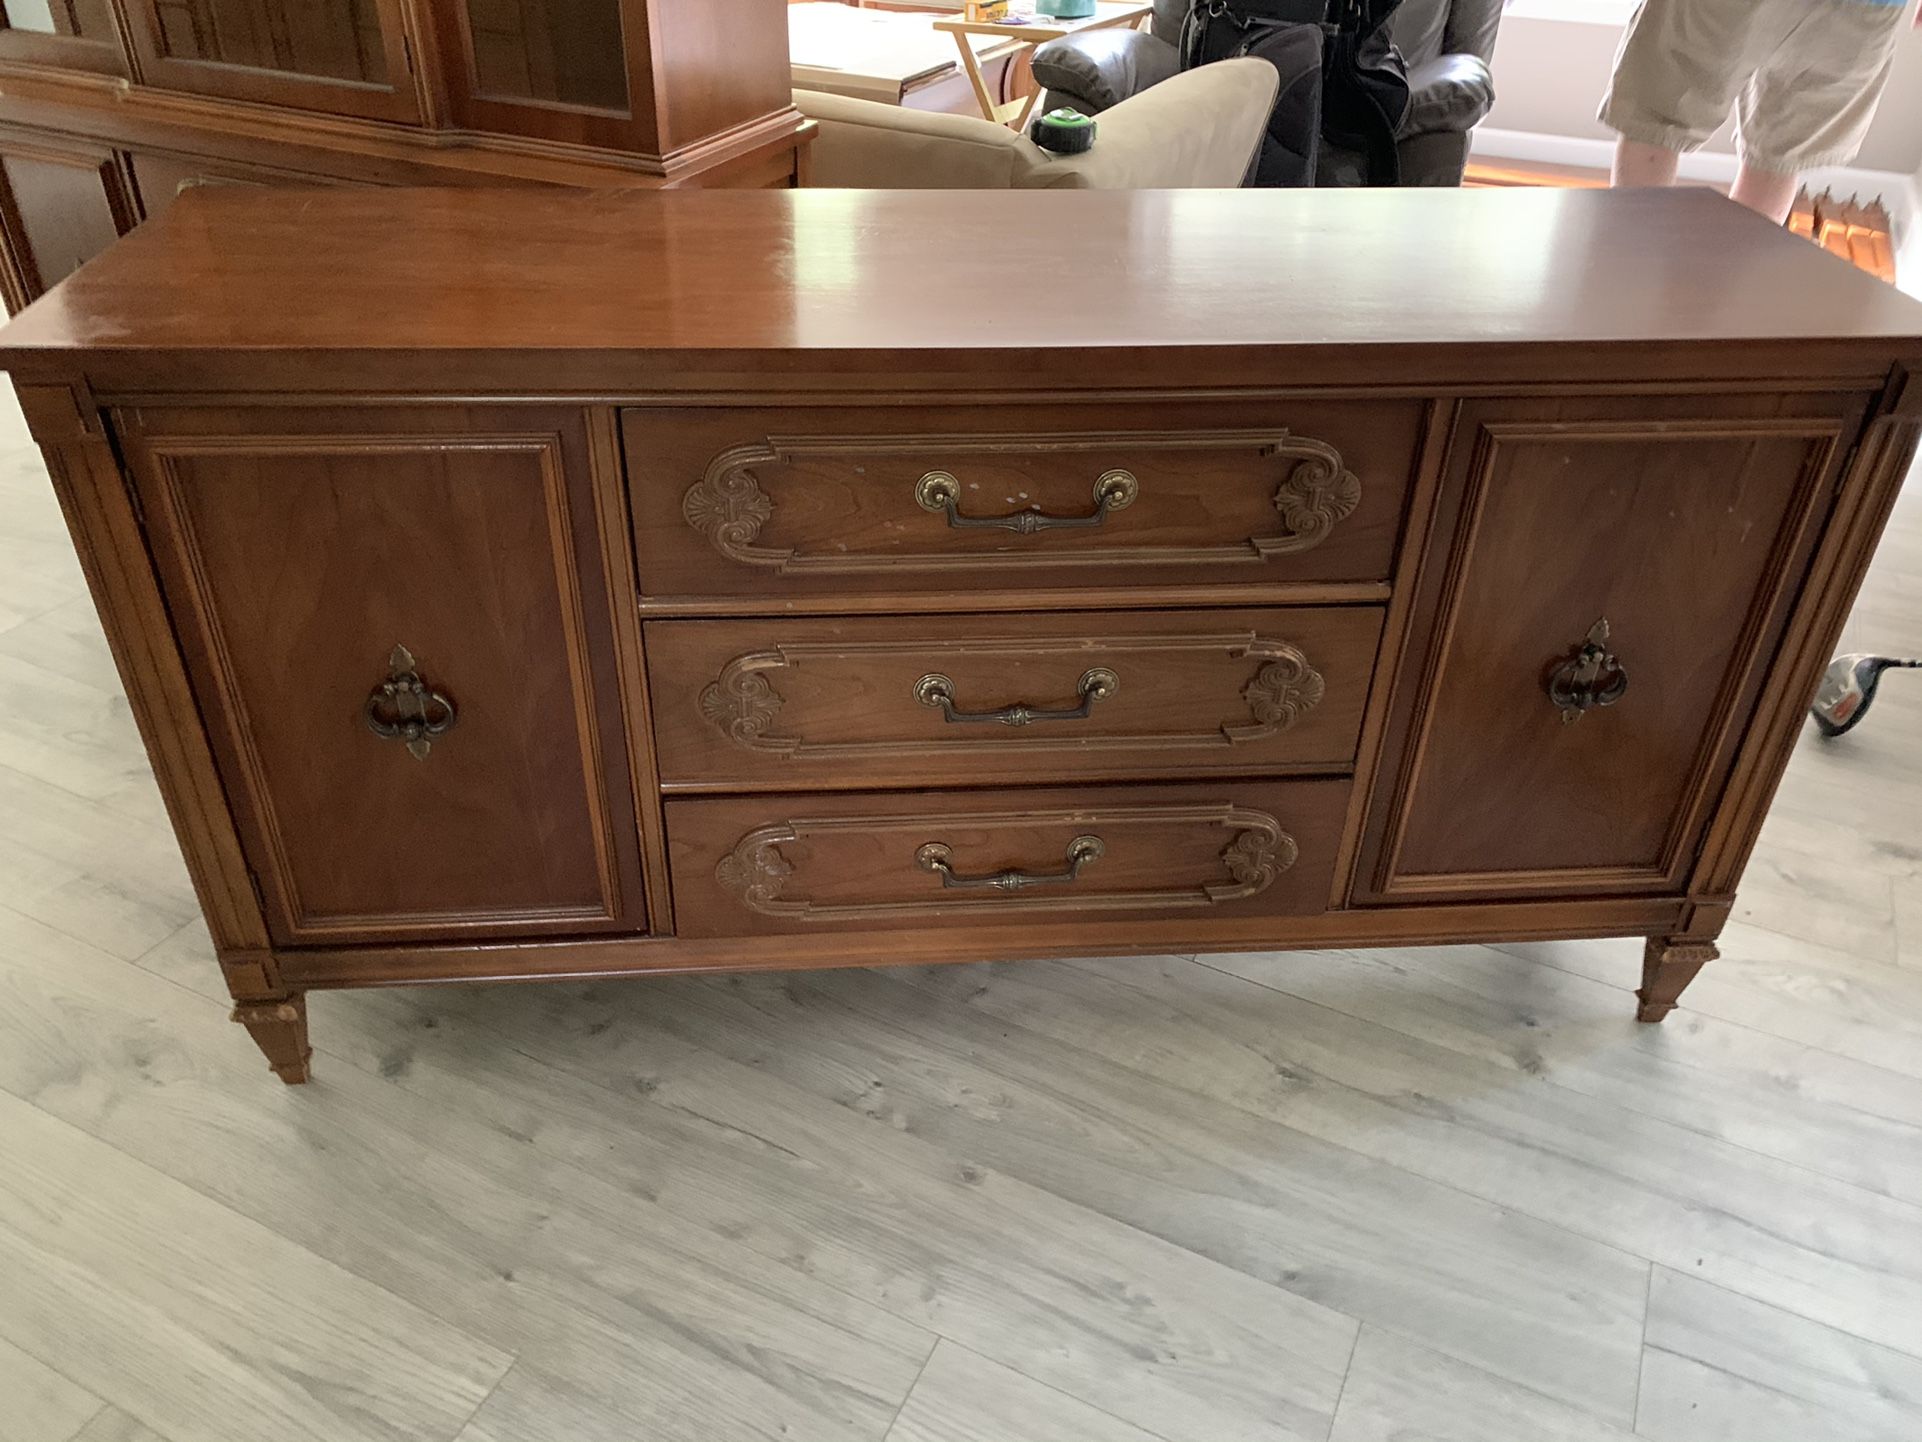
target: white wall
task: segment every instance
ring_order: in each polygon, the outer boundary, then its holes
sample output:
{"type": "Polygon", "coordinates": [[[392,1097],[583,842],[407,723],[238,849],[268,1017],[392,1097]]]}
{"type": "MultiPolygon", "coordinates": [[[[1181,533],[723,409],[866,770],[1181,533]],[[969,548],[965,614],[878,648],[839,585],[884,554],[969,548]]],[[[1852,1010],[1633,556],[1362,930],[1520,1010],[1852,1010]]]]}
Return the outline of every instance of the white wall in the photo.
{"type": "MultiPolygon", "coordinates": [[[[1922,300],[1922,227],[1911,223],[1901,234],[1896,259],[1897,286],[1912,296],[1922,300]]],[[[1909,182],[1909,201],[1911,218],[1922,203],[1922,165],[1918,165],[1909,182]]],[[[1911,469],[1909,480],[1904,484],[1922,484],[1915,481],[1915,477],[1922,472],[1922,460],[1918,460],[1917,466],[1911,469]]]]}
{"type": "MultiPolygon", "coordinates": [[[[1597,0],[1588,7],[1600,21],[1547,18],[1557,10],[1579,11],[1583,6],[1558,4],[1556,0],[1524,0],[1504,18],[1493,65],[1498,100],[1485,124],[1494,129],[1613,141],[1613,133],[1593,118],[1607,85],[1621,31],[1620,23],[1606,18],[1615,7],[1597,0]]],[[[1863,169],[1893,171],[1906,176],[1922,172],[1922,36],[1904,16],[1894,72],[1856,166],[1863,169]]],[[[1733,150],[1732,130],[1726,126],[1705,148],[1727,153],[1733,150]]]]}

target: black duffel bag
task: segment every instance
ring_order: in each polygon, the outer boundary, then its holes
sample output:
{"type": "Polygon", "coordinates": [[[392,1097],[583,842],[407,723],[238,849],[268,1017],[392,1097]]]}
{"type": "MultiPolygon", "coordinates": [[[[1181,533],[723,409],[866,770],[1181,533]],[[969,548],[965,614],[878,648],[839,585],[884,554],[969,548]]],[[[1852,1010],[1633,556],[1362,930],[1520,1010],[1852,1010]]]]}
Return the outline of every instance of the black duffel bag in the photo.
{"type": "Polygon", "coordinates": [[[1395,185],[1399,178],[1396,138],[1410,98],[1404,62],[1387,35],[1387,22],[1401,0],[1195,0],[1183,24],[1180,47],[1182,69],[1233,56],[1260,55],[1278,47],[1295,48],[1287,37],[1306,25],[1318,29],[1321,39],[1320,138],[1365,157],[1369,185],[1395,185]]]}

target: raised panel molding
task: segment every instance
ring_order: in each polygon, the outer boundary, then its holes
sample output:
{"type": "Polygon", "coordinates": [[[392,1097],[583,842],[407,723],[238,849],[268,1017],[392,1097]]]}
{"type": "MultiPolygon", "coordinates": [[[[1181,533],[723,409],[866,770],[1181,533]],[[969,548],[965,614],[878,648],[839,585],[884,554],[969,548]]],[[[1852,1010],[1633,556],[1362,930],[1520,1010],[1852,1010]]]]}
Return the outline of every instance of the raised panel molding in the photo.
{"type": "MultiPolygon", "coordinates": [[[[1447,559],[1439,617],[1421,654],[1405,656],[1399,685],[1412,692],[1411,721],[1387,797],[1378,789],[1371,807],[1376,861],[1362,896],[1379,901],[1426,901],[1536,894],[1668,892],[1681,890],[1694,859],[1718,779],[1726,770],[1740,698],[1768,657],[1761,641],[1798,577],[1793,560],[1806,549],[1816,497],[1838,462],[1841,425],[1830,417],[1743,418],[1593,419],[1542,422],[1482,417],[1475,422],[1457,525],[1434,553],[1447,559]],[[1476,561],[1493,477],[1511,449],[1532,442],[1616,443],[1658,441],[1671,444],[1753,439],[1806,442],[1798,478],[1776,519],[1779,524],[1732,652],[1737,662],[1724,675],[1704,715],[1687,776],[1656,855],[1649,863],[1410,871],[1403,860],[1412,816],[1424,795],[1424,764],[1437,745],[1435,707],[1451,674],[1468,570],[1476,561]]],[[[1544,652],[1539,658],[1542,726],[1560,725],[1546,693],[1546,677],[1564,655],[1544,652]]],[[[1618,565],[1638,539],[1598,537],[1598,566],[1618,565]]],[[[1600,712],[1577,725],[1608,725],[1611,718],[1600,712]]],[[[1663,645],[1662,637],[1634,637],[1641,646],[1663,645]]],[[[1686,618],[1676,616],[1677,637],[1688,635],[1686,618]]],[[[1569,814],[1564,825],[1583,826],[1580,814],[1569,814]]],[[[1451,737],[1451,745],[1472,744],[1472,738],[1451,737]]]]}
{"type": "Polygon", "coordinates": [[[139,214],[124,156],[108,147],[39,133],[0,128],[0,262],[0,289],[10,310],[16,312],[137,225],[139,214]]]}
{"type": "Polygon", "coordinates": [[[1315,548],[1362,503],[1362,484],[1332,444],[1281,430],[1218,430],[1177,432],[852,435],[773,437],[724,449],[711,460],[702,479],[686,492],[682,505],[683,519],[728,560],[781,574],[860,575],[910,565],[918,569],[954,571],[1140,563],[1237,565],[1301,553],[1315,548]],[[1076,552],[1012,554],[927,551],[871,555],[759,545],[760,534],[775,516],[775,504],[755,469],[800,459],[843,456],[864,459],[925,454],[1073,454],[1117,447],[1149,451],[1245,450],[1278,463],[1273,502],[1278,524],[1273,534],[1252,534],[1237,543],[1205,546],[1115,546],[1076,552]]]}
{"type": "MultiPolygon", "coordinates": [[[[596,661],[585,626],[588,602],[579,565],[561,438],[555,434],[389,433],[363,435],[263,434],[161,434],[142,437],[139,446],[154,480],[150,499],[181,560],[192,615],[198,616],[232,762],[255,837],[255,867],[280,938],[308,942],[363,936],[428,936],[481,929],[599,929],[620,922],[635,906],[620,858],[633,850],[633,843],[617,835],[610,799],[616,792],[607,773],[594,696],[596,661]],[[537,477],[546,529],[540,541],[552,570],[569,672],[579,703],[568,708],[575,728],[564,744],[580,757],[582,796],[593,838],[595,894],[594,903],[472,905],[437,910],[430,902],[399,911],[318,909],[306,896],[283,828],[272,779],[257,742],[261,719],[250,713],[239,665],[216,603],[188,492],[194,483],[185,470],[198,458],[258,460],[328,457],[441,457],[462,455],[525,457],[537,477]]],[[[507,701],[496,695],[464,708],[460,722],[437,747],[462,745],[465,735],[488,722],[486,707],[507,701]]],[[[339,725],[365,731],[364,695],[344,698],[339,725]]],[[[385,654],[369,654],[367,684],[375,687],[391,662],[385,654]]],[[[423,655],[420,665],[432,677],[449,665],[449,656],[423,655]]],[[[445,585],[447,578],[424,572],[413,581],[424,588],[445,585]]],[[[432,767],[434,756],[414,763],[432,767]]]]}
{"type": "Polygon", "coordinates": [[[698,698],[699,709],[715,730],[743,749],[779,757],[845,758],[1058,750],[1067,744],[1081,750],[1185,750],[1228,747],[1256,741],[1290,729],[1321,701],[1327,688],[1323,675],[1300,649],[1284,640],[1245,633],[1102,636],[1099,644],[1114,652],[1223,654],[1255,661],[1240,692],[1248,710],[1243,718],[1225,717],[1213,730],[1117,735],[1081,735],[1068,740],[1049,734],[946,735],[824,743],[772,729],[786,703],[773,682],[781,672],[821,660],[897,657],[914,667],[935,666],[958,657],[1059,655],[1071,661],[1086,653],[1087,640],[1025,638],[1017,636],[902,641],[790,643],[735,656],[698,698]]]}
{"type": "Polygon", "coordinates": [[[789,920],[904,920],[988,909],[995,913],[1142,910],[1216,906],[1258,895],[1298,860],[1299,846],[1271,814],[1233,805],[1146,805],[1104,805],[1074,810],[1018,810],[891,817],[853,816],[781,821],[748,832],[716,866],[716,880],[752,912],[789,920]],[[1193,825],[1231,833],[1217,855],[1221,876],[1184,885],[1120,892],[1101,892],[1096,883],[1085,893],[1018,892],[958,898],[929,873],[934,891],[928,899],[825,904],[787,895],[799,868],[781,849],[840,833],[881,834],[921,839],[905,848],[911,852],[954,824],[987,829],[1044,826],[1083,830],[1105,827],[1193,825]]]}

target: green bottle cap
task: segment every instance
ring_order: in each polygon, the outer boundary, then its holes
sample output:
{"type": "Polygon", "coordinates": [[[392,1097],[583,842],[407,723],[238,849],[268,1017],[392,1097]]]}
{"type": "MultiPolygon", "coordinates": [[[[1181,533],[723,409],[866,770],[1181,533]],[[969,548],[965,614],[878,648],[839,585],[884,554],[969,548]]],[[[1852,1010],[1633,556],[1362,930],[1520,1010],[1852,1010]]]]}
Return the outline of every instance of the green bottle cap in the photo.
{"type": "Polygon", "coordinates": [[[1039,148],[1058,154],[1068,155],[1085,153],[1093,147],[1097,128],[1094,119],[1070,108],[1061,107],[1034,118],[1029,128],[1029,137],[1039,148]]]}

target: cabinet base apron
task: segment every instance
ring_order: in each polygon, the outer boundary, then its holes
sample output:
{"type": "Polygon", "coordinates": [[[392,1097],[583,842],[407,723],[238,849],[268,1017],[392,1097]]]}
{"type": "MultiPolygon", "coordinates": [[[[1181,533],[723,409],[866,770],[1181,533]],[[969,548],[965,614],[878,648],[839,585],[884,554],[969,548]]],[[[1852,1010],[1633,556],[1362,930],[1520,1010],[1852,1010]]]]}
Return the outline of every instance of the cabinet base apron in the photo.
{"type": "MultiPolygon", "coordinates": [[[[281,952],[272,961],[281,982],[317,991],[364,987],[610,979],[914,964],[1003,962],[1092,955],[1143,956],[1179,951],[1209,953],[1644,936],[1650,926],[1677,926],[1684,907],[1674,902],[1590,903],[1574,914],[1555,904],[1433,908],[1387,912],[1329,912],[1276,928],[1211,939],[1188,929],[1128,927],[1096,932],[1083,928],[1041,929],[1019,937],[931,938],[917,931],[779,940],[639,938],[403,947],[315,948],[281,952]]],[[[1637,994],[1639,1021],[1660,1022],[1701,967],[1717,955],[1713,943],[1647,937],[1643,987],[1637,994]]],[[[304,991],[286,1001],[241,1003],[233,1018],[245,1024],[284,1082],[307,1080],[304,991]],[[297,1050],[300,1066],[284,1066],[297,1050]]]]}
{"type": "Polygon", "coordinates": [[[0,353],[52,480],[243,1026],[284,1083],[308,1080],[307,995],[338,988],[1057,958],[1632,938],[1646,945],[1634,1017],[1659,1023],[1706,963],[1922,430],[1922,306],[1708,192],[1417,192],[1368,198],[1309,192],[697,192],[679,196],[426,190],[274,194],[201,186],[0,331],[0,353]],[[965,298],[1003,289],[1005,255],[1073,253],[1029,312],[984,331],[965,298]],[[1275,235],[1339,234],[1343,243],[1295,246],[1291,283],[1263,292],[1275,235]],[[1394,316],[1351,300],[1398,276],[1394,316]],[[1172,236],[1190,249],[1181,266],[1143,269],[1172,236]],[[944,283],[929,285],[928,235],[944,237],[944,283]]]}

